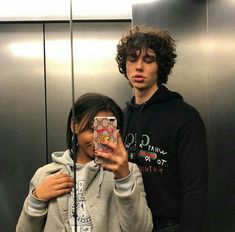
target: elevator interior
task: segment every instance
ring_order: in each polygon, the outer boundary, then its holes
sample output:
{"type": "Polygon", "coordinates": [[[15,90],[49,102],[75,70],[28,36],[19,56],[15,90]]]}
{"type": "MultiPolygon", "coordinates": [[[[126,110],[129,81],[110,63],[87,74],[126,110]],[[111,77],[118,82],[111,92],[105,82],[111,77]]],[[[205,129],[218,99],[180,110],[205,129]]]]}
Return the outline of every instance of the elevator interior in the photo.
{"type": "MultiPolygon", "coordinates": [[[[101,4],[96,5],[96,11],[89,17],[75,10],[73,25],[74,49],[74,74],[75,78],[74,87],[76,97],[86,92],[102,92],[114,98],[123,107],[132,94],[130,87],[124,77],[119,73],[115,60],[115,53],[116,45],[121,35],[133,25],[138,24],[145,24],[151,26],[160,26],[170,31],[177,40],[177,62],[169,79],[168,87],[181,93],[186,101],[195,106],[201,114],[207,126],[210,176],[209,202],[205,225],[205,231],[223,231],[230,232],[235,231],[234,213],[235,205],[234,167],[235,101],[233,96],[235,83],[233,76],[235,69],[233,62],[235,54],[235,0],[220,0],[177,0],[133,1],[131,9],[124,0],[119,0],[107,11],[109,15],[96,15],[102,11],[97,9],[101,4]],[[122,5],[124,9],[124,13],[117,14],[116,8],[122,5]],[[116,12],[115,17],[110,13],[116,12]]],[[[1,149],[0,162],[0,197],[1,201],[0,220],[0,230],[6,232],[14,231],[16,222],[28,190],[28,184],[35,170],[39,167],[50,161],[50,154],[57,150],[65,150],[65,129],[67,113],[72,103],[71,61],[70,52],[71,41],[69,19],[69,7],[68,0],[54,6],[53,14],[42,14],[36,17],[35,12],[31,11],[32,15],[22,15],[15,17],[17,7],[27,8],[23,1],[13,9],[9,4],[8,11],[1,6],[0,13],[0,116],[1,121],[0,140],[1,149]]],[[[80,1],[74,1],[74,9],[81,9],[76,4],[80,1]]]]}

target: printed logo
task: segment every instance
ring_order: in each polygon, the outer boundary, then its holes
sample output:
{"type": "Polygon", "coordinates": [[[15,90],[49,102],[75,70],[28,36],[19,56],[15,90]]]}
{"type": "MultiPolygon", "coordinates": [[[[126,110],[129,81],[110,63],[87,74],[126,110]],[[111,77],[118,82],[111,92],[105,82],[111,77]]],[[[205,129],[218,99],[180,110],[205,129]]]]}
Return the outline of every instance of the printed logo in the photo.
{"type": "Polygon", "coordinates": [[[138,154],[135,154],[136,148],[136,134],[129,133],[126,137],[125,142],[125,146],[128,151],[130,160],[138,158],[142,159],[146,162],[149,163],[145,166],[139,166],[142,173],[151,173],[155,172],[158,173],[163,174],[165,170],[165,165],[167,161],[165,156],[167,155],[167,151],[165,151],[159,147],[151,144],[151,140],[149,136],[145,134],[144,133],[141,137],[141,142],[139,146],[140,148],[138,154]]]}
{"type": "MultiPolygon", "coordinates": [[[[82,232],[91,232],[92,230],[92,225],[91,218],[87,209],[86,203],[84,195],[84,190],[83,188],[84,184],[84,180],[80,181],[76,184],[77,204],[76,203],[77,209],[77,231],[82,232]]],[[[75,211],[74,196],[74,188],[72,188],[72,190],[70,193],[69,205],[70,211],[70,215],[68,220],[72,230],[72,232],[75,231],[75,219],[73,215],[75,211]]]]}

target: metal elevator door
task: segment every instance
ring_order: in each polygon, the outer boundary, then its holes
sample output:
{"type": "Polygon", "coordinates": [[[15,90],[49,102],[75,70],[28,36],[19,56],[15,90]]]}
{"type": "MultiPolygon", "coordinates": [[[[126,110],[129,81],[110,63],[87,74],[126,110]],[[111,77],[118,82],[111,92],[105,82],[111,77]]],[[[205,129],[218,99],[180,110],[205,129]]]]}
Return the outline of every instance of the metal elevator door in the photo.
{"type": "MultiPolygon", "coordinates": [[[[0,196],[1,200],[0,219],[0,230],[6,232],[14,232],[19,215],[28,192],[29,182],[36,169],[50,161],[51,152],[65,149],[65,140],[67,117],[68,112],[72,104],[71,89],[70,42],[69,23],[53,23],[0,23],[0,30],[0,117],[1,121],[0,140],[1,151],[0,158],[0,196]]],[[[130,98],[131,92],[126,80],[119,72],[115,60],[116,45],[121,36],[131,26],[129,21],[120,22],[113,21],[111,22],[100,22],[74,23],[74,39],[75,93],[76,97],[86,92],[100,92],[113,97],[123,108],[126,100],[130,98]]]]}
{"type": "Polygon", "coordinates": [[[209,179],[209,201],[204,232],[220,232],[218,231],[231,232],[235,231],[235,223],[234,219],[235,205],[235,184],[234,186],[235,171],[234,167],[235,163],[234,155],[235,151],[234,139],[235,129],[235,102],[234,98],[235,78],[234,80],[235,67],[234,63],[235,57],[235,1],[231,0],[194,0],[190,1],[186,0],[157,0],[133,5],[133,24],[144,24],[148,26],[159,26],[169,31],[173,36],[177,43],[177,61],[169,78],[169,82],[167,86],[171,89],[181,93],[186,101],[196,107],[202,115],[203,119],[206,124],[208,137],[209,179]]]}

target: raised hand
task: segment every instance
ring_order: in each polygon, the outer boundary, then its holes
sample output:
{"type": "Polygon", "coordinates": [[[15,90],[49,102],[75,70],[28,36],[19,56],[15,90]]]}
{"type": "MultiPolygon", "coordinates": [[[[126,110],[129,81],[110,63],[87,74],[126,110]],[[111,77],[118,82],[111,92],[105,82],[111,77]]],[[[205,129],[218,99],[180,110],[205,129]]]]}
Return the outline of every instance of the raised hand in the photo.
{"type": "Polygon", "coordinates": [[[70,192],[73,185],[73,179],[68,175],[62,172],[57,172],[59,173],[56,173],[47,177],[39,186],[37,186],[33,192],[33,195],[38,198],[41,199],[45,200],[49,200],[65,194],[70,192]]]}
{"type": "Polygon", "coordinates": [[[129,175],[129,173],[128,156],[127,151],[126,151],[124,146],[119,132],[117,134],[117,144],[115,144],[109,141],[105,141],[101,143],[104,144],[111,148],[114,152],[115,153],[108,153],[97,151],[96,155],[103,158],[104,158],[111,162],[102,164],[101,166],[106,169],[111,171],[114,173],[115,179],[121,179],[129,175]]]}

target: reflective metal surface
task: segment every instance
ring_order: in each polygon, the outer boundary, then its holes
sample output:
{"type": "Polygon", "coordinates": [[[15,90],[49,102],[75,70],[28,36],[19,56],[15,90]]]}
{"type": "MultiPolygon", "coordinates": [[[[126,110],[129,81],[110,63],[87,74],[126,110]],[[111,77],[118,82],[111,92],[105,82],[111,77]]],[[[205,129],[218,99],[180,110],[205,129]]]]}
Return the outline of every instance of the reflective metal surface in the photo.
{"type": "MultiPolygon", "coordinates": [[[[71,91],[72,93],[70,55],[70,36],[68,23],[48,23],[43,30],[43,24],[0,24],[0,71],[0,117],[1,121],[0,140],[1,151],[0,160],[0,197],[1,201],[0,218],[0,231],[9,232],[15,231],[15,226],[25,198],[27,194],[30,180],[37,168],[49,161],[51,152],[65,149],[65,136],[68,111],[72,105],[71,91]],[[43,39],[45,35],[45,44],[43,39]]],[[[130,26],[129,22],[92,23],[74,23],[74,50],[75,72],[75,88],[76,98],[86,92],[98,92],[106,94],[112,97],[123,107],[126,100],[130,98],[131,92],[126,80],[119,72],[115,60],[116,45],[120,37],[130,26]]]]}
{"type": "MultiPolygon", "coordinates": [[[[131,95],[131,91],[126,79],[120,74],[115,60],[116,46],[117,42],[126,29],[130,27],[130,23],[74,23],[73,27],[74,33],[74,59],[75,91],[75,98],[86,92],[96,92],[103,93],[115,99],[120,106],[124,107],[126,101],[131,95]]],[[[63,149],[65,144],[65,138],[67,114],[71,106],[71,93],[72,89],[71,82],[70,54],[69,24],[48,24],[46,27],[46,46],[47,68],[48,113],[48,123],[49,153],[59,148],[63,149]]]]}
{"type": "Polygon", "coordinates": [[[7,25],[1,24],[0,27],[0,88],[0,121],[1,125],[0,134],[0,146],[1,148],[0,161],[1,166],[0,171],[0,197],[1,201],[0,214],[0,231],[15,231],[15,223],[21,209],[23,201],[28,190],[28,184],[31,177],[36,168],[44,163],[46,159],[45,152],[45,119],[44,96],[43,59],[42,25],[7,25]],[[40,50],[40,57],[33,57],[31,53],[33,47],[40,50]]]}
{"type": "Polygon", "coordinates": [[[235,0],[229,0],[222,1],[218,0],[202,0],[198,1],[178,0],[156,0],[153,2],[144,4],[135,4],[133,7],[133,24],[145,24],[149,26],[159,26],[170,31],[173,36],[177,41],[177,51],[178,55],[177,62],[169,79],[168,87],[179,92],[183,95],[185,100],[197,108],[200,112],[207,126],[208,138],[209,162],[210,175],[209,184],[209,205],[206,217],[205,231],[217,232],[222,231],[235,231],[234,214],[235,207],[234,200],[235,187],[233,183],[235,176],[234,168],[235,164],[234,156],[235,150],[234,140],[235,128],[235,103],[234,94],[235,82],[234,78],[235,68],[234,64],[235,56],[235,0]]]}
{"type": "MultiPolygon", "coordinates": [[[[0,231],[11,232],[15,230],[15,224],[27,193],[29,180],[36,169],[50,159],[50,152],[57,150],[63,150],[65,146],[65,125],[68,111],[71,106],[70,38],[69,33],[69,25],[65,23],[45,23],[45,32],[42,24],[6,24],[0,23],[0,117],[1,121],[0,140],[1,149],[0,160],[0,197],[1,201],[0,216],[0,231]],[[45,45],[42,39],[45,35],[45,45]]],[[[177,49],[178,55],[177,62],[169,79],[168,87],[180,92],[184,96],[185,100],[195,106],[200,112],[207,126],[208,136],[210,176],[210,187],[209,204],[205,232],[229,231],[235,231],[235,226],[233,218],[234,210],[234,158],[235,148],[234,144],[235,124],[234,76],[235,70],[234,62],[235,58],[235,32],[234,28],[235,16],[235,0],[199,0],[195,1],[181,0],[161,0],[149,1],[145,3],[133,5],[133,24],[146,24],[150,26],[160,26],[170,31],[177,42],[177,49]]],[[[125,102],[131,95],[130,89],[124,77],[119,74],[114,58],[116,44],[120,37],[129,27],[131,23],[95,23],[74,23],[75,88],[76,97],[87,91],[101,92],[111,96],[123,107],[125,102]]]]}
{"type": "Polygon", "coordinates": [[[234,63],[235,57],[235,0],[229,0],[221,1],[219,0],[209,1],[208,13],[209,17],[208,32],[209,30],[208,46],[209,68],[209,116],[209,134],[210,168],[210,210],[209,214],[210,220],[210,231],[235,231],[235,223],[234,219],[235,205],[235,187],[234,183],[235,175],[235,145],[234,141],[235,129],[235,100],[234,96],[235,82],[234,76],[235,72],[235,67],[234,63]]]}
{"type": "Polygon", "coordinates": [[[177,47],[177,53],[178,55],[175,67],[174,67],[171,75],[169,76],[168,87],[180,92],[188,103],[192,103],[201,113],[205,122],[207,123],[207,115],[208,83],[206,48],[203,44],[207,37],[207,26],[206,22],[207,16],[206,5],[206,1],[171,0],[159,0],[145,4],[138,4],[133,6],[133,24],[144,24],[150,26],[156,26],[168,30],[176,41],[177,47]]]}

